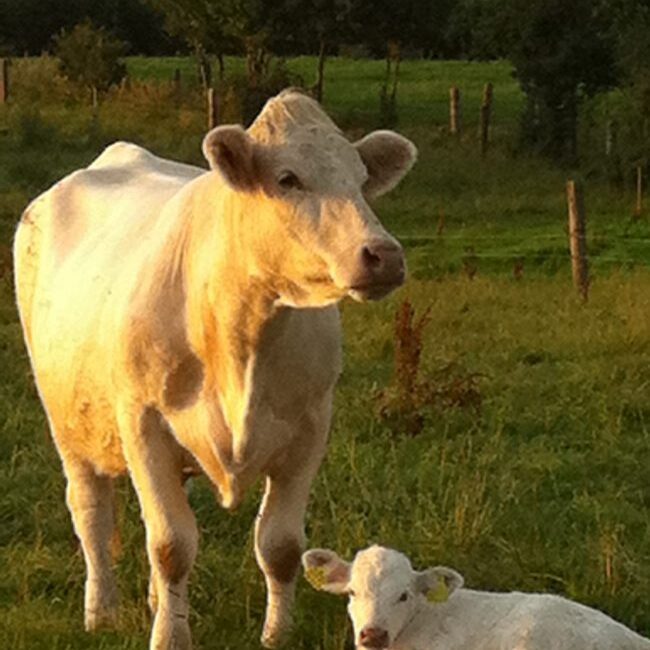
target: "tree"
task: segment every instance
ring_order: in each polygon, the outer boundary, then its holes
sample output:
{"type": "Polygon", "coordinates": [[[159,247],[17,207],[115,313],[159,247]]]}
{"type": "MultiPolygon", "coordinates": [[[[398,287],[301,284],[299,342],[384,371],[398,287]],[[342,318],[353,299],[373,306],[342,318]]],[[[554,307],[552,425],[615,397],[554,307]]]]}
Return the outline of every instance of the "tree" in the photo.
{"type": "Polygon", "coordinates": [[[504,11],[504,5],[498,0],[458,0],[453,6],[447,19],[444,23],[444,48],[446,56],[485,60],[490,60],[508,57],[508,47],[517,36],[513,31],[508,11],[504,11]]]}
{"type": "Polygon", "coordinates": [[[224,76],[224,55],[232,44],[226,33],[227,14],[220,8],[229,2],[225,2],[216,7],[210,0],[147,0],[150,6],[159,11],[163,15],[165,28],[168,33],[174,37],[183,39],[193,52],[196,58],[202,85],[206,91],[212,84],[212,69],[208,54],[212,53],[216,55],[219,63],[220,78],[224,76]]]}
{"type": "Polygon", "coordinates": [[[423,42],[427,28],[431,23],[432,11],[435,5],[435,0],[402,0],[398,2],[391,0],[377,0],[373,2],[366,0],[353,0],[351,15],[351,22],[358,27],[358,37],[373,53],[383,56],[386,62],[386,72],[380,94],[380,110],[382,126],[388,127],[393,126],[396,120],[396,102],[401,59],[404,46],[423,42]]]}
{"type": "Polygon", "coordinates": [[[140,0],[103,0],[99,3],[95,0],[0,0],[0,42],[5,53],[38,55],[52,45],[52,36],[64,29],[68,31],[85,19],[89,19],[96,25],[105,27],[119,38],[129,43],[131,52],[150,54],[163,54],[175,51],[178,47],[178,43],[171,40],[164,34],[159,16],[140,0]]]}
{"type": "Polygon", "coordinates": [[[577,123],[579,106],[584,99],[614,85],[617,75],[609,15],[597,0],[512,0],[506,8],[515,36],[508,46],[510,59],[527,98],[522,124],[523,142],[556,158],[573,159],[577,156],[577,123]]]}
{"type": "Polygon", "coordinates": [[[284,43],[278,42],[277,37],[273,42],[273,48],[281,50],[282,46],[286,46],[286,34],[291,31],[293,49],[302,52],[312,52],[316,49],[318,55],[317,64],[316,81],[313,88],[314,94],[318,101],[322,101],[323,95],[325,62],[328,52],[341,41],[345,34],[349,32],[349,16],[352,9],[352,0],[286,0],[275,5],[278,9],[276,21],[276,25],[282,24],[287,27],[279,32],[285,34],[284,43]]]}
{"type": "Polygon", "coordinates": [[[96,103],[97,92],[107,90],[111,85],[120,81],[126,75],[126,67],[120,59],[126,53],[126,44],[112,36],[103,28],[97,28],[88,20],[74,27],[70,32],[62,31],[55,39],[55,52],[60,61],[61,69],[64,75],[74,82],[91,90],[93,95],[93,103],[96,103]]]}

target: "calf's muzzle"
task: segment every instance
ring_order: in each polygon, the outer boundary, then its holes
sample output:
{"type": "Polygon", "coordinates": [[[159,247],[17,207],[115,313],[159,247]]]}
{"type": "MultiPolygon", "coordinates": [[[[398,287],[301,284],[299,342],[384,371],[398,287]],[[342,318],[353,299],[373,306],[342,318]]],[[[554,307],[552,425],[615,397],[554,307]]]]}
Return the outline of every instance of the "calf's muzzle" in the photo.
{"type": "Polygon", "coordinates": [[[359,640],[361,646],[365,648],[382,649],[387,647],[389,643],[388,632],[382,628],[374,627],[366,627],[361,630],[359,640]]]}

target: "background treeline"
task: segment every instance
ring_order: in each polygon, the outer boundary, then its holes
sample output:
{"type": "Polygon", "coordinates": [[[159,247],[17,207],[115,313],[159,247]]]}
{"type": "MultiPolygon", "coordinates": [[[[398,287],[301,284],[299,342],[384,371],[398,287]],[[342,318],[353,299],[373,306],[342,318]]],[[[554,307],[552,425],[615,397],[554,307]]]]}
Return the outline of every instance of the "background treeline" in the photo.
{"type": "MultiPolygon", "coordinates": [[[[521,145],[559,159],[574,161],[578,156],[580,114],[586,100],[617,87],[624,92],[611,111],[612,141],[621,123],[631,132],[630,142],[646,142],[650,112],[650,0],[400,0],[218,0],[0,0],[0,55],[37,55],[46,50],[62,50],[62,37],[80,23],[100,28],[99,41],[111,34],[117,39],[111,50],[116,54],[192,54],[196,60],[200,78],[205,89],[224,81],[225,55],[242,55],[246,63],[246,83],[253,92],[251,111],[258,108],[261,98],[292,80],[274,68],[272,62],[286,56],[317,54],[313,93],[322,101],[327,56],[338,55],[386,59],[386,77],[380,99],[387,127],[395,120],[400,62],[405,58],[438,58],[509,59],[527,100],[521,116],[521,145]]],[[[68,52],[79,50],[90,52],[93,37],[88,30],[67,46],[68,52]]],[[[113,70],[104,83],[113,83],[119,67],[102,63],[103,70],[113,70]]],[[[644,144],[633,157],[645,165],[648,157],[644,144]]],[[[72,75],[79,79],[98,78],[96,72],[79,71],[72,75]]]]}

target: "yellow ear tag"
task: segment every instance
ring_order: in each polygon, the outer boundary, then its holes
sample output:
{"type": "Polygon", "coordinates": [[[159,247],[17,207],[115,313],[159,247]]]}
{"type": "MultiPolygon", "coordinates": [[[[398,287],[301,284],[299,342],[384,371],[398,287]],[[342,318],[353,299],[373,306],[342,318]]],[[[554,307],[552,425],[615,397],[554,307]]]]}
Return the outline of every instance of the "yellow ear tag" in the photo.
{"type": "Polygon", "coordinates": [[[439,603],[446,602],[449,596],[449,589],[444,580],[440,580],[437,585],[435,589],[432,589],[427,592],[426,597],[429,602],[435,603],[439,603]]]}
{"type": "Polygon", "coordinates": [[[304,574],[307,581],[316,589],[321,589],[324,585],[326,581],[326,570],[322,567],[313,567],[306,569],[305,574],[304,574]]]}

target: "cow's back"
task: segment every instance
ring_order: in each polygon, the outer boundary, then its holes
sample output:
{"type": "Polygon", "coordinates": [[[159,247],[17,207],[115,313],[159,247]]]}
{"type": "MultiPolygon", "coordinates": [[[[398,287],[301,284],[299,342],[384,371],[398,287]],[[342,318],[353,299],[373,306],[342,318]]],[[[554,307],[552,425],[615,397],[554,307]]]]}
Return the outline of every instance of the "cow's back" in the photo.
{"type": "MultiPolygon", "coordinates": [[[[114,245],[123,250],[139,238],[151,236],[163,205],[189,181],[203,173],[202,169],[161,159],[133,144],[119,142],[110,146],[88,167],[70,174],[34,200],[24,212],[15,237],[14,252],[17,301],[28,343],[30,346],[35,304],[38,309],[37,294],[49,294],[52,284],[57,281],[57,274],[81,248],[87,249],[87,257],[95,250],[97,264],[103,250],[109,256],[115,256],[114,245]]],[[[50,302],[48,298],[39,303],[45,307],[50,302]]]]}

